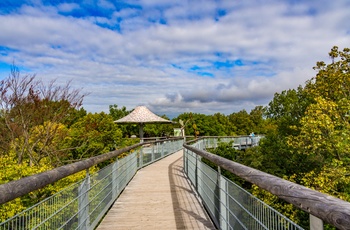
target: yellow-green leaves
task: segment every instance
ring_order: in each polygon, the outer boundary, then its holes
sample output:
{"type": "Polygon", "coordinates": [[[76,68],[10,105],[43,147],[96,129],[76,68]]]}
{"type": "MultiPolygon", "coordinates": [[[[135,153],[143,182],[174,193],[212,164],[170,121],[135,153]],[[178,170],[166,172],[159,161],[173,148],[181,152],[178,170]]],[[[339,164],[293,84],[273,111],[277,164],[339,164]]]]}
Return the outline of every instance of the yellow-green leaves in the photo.
{"type": "Polygon", "coordinates": [[[349,168],[345,167],[343,162],[333,158],[332,163],[324,165],[324,166],[320,172],[311,171],[305,175],[302,179],[302,185],[309,187],[318,191],[332,195],[344,200],[350,201],[350,177],[348,176],[349,172],[349,168]]]}

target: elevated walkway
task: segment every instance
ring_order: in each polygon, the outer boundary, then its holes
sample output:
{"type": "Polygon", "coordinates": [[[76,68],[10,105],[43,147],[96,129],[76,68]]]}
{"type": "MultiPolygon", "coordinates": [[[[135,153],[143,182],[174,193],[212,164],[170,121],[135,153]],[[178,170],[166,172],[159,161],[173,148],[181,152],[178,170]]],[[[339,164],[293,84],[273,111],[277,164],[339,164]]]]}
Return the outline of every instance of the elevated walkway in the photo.
{"type": "Polygon", "coordinates": [[[97,229],[101,230],[122,229],[205,229],[216,229],[211,220],[193,191],[183,171],[183,152],[181,150],[138,171],[136,175],[125,189],[109,211],[100,224],[97,229]]]}

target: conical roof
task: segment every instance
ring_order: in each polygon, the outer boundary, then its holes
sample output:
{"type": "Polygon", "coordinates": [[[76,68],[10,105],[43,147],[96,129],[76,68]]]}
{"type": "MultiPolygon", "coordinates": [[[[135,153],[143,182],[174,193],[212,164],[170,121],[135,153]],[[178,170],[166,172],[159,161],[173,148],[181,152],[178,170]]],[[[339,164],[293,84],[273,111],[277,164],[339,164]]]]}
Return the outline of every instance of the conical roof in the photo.
{"type": "Polygon", "coordinates": [[[132,112],[126,116],[120,119],[115,121],[117,123],[172,123],[172,121],[170,121],[158,116],[149,110],[147,107],[143,106],[137,106],[132,112]]]}

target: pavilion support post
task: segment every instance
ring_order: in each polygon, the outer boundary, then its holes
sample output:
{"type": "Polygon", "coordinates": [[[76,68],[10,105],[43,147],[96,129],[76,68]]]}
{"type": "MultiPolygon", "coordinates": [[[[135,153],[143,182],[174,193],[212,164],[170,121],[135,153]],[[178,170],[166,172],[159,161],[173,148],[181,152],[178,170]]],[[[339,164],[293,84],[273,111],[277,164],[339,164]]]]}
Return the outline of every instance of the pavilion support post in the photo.
{"type": "Polygon", "coordinates": [[[139,128],[139,134],[141,144],[143,141],[143,133],[144,135],[143,131],[144,123],[140,123],[139,128]]]}

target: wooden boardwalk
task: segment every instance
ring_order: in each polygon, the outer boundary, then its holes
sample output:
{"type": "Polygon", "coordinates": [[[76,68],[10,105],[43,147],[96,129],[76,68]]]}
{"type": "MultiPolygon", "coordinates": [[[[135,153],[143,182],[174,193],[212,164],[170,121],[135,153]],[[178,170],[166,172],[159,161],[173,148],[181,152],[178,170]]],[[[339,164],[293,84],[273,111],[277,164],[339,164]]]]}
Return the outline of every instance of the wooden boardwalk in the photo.
{"type": "Polygon", "coordinates": [[[114,204],[97,229],[102,230],[125,229],[129,230],[134,229],[167,229],[216,229],[193,191],[183,172],[182,150],[181,150],[138,171],[135,176],[114,204]]]}

